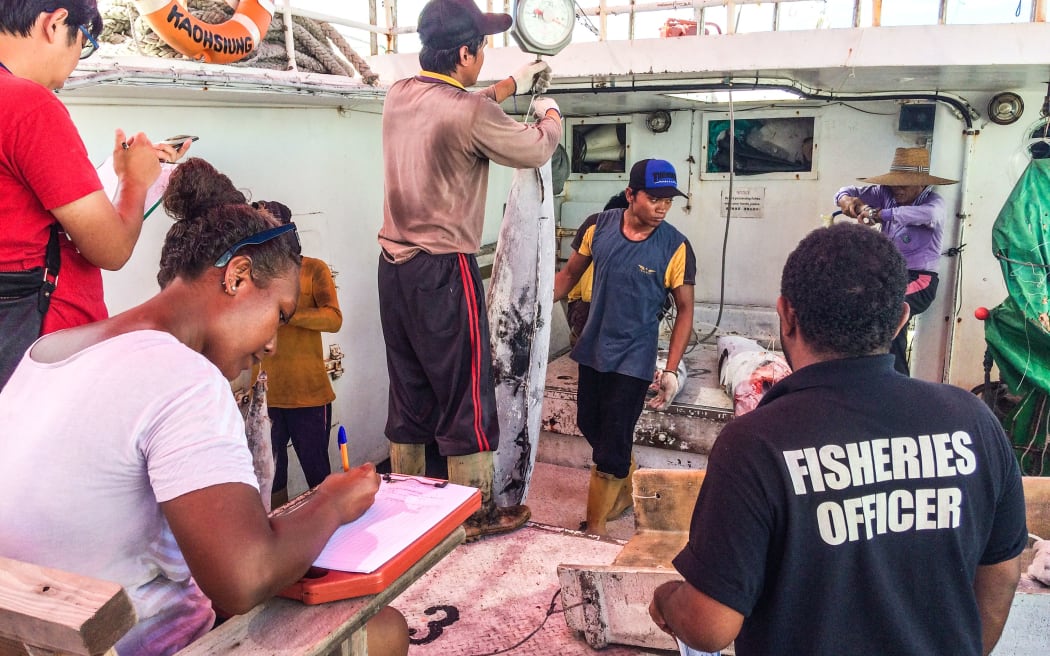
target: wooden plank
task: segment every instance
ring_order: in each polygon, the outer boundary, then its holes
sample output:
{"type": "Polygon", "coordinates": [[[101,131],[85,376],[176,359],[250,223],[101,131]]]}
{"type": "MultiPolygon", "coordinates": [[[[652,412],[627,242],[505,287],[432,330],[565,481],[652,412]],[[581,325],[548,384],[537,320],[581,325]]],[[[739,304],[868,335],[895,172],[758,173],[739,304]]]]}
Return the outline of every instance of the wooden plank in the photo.
{"type": "Polygon", "coordinates": [[[650,530],[659,531],[688,531],[696,501],[706,470],[669,470],[639,469],[633,477],[636,525],[639,532],[650,530]]]}
{"type": "Polygon", "coordinates": [[[610,644],[624,644],[656,649],[677,650],[676,642],[652,623],[648,610],[655,588],[667,581],[682,579],[675,570],[563,564],[557,567],[562,591],[566,623],[571,629],[582,632],[591,648],[600,649],[610,644]]]}
{"type": "Polygon", "coordinates": [[[351,641],[349,653],[355,656],[364,656],[354,649],[354,642],[363,642],[364,631],[354,636],[380,610],[387,605],[464,540],[465,532],[460,526],[383,591],[374,595],[310,606],[290,599],[275,597],[243,615],[232,618],[196,642],[179,652],[180,656],[213,656],[223,654],[286,656],[323,656],[343,648],[344,643],[351,641]]]}
{"type": "Polygon", "coordinates": [[[1028,532],[1044,539],[1050,539],[1050,478],[1026,476],[1022,478],[1026,505],[1026,517],[1028,532]]]}
{"type": "Polygon", "coordinates": [[[0,637],[18,644],[25,644],[38,649],[74,654],[93,655],[106,653],[136,622],[135,612],[125,591],[119,584],[0,557],[0,637]]]}
{"type": "Polygon", "coordinates": [[[631,538],[614,560],[613,565],[623,567],[638,567],[672,569],[672,560],[685,546],[688,541],[688,531],[647,531],[642,533],[638,533],[631,538]]]}

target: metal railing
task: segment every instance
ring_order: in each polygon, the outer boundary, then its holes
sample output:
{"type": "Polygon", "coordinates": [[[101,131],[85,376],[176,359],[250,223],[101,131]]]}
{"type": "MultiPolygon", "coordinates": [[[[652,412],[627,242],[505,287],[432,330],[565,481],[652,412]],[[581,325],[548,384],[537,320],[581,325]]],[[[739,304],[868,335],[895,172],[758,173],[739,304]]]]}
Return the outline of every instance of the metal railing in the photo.
{"type": "MultiPolygon", "coordinates": [[[[608,21],[610,17],[624,15],[628,17],[627,39],[635,38],[635,19],[639,14],[692,8],[693,19],[680,21],[691,29],[697,26],[718,27],[717,32],[731,34],[736,31],[741,12],[748,5],[773,5],[769,29],[775,31],[781,29],[781,6],[788,3],[809,2],[813,0],[622,0],[575,0],[577,21],[583,23],[600,40],[610,40],[608,21]],[[724,9],[725,27],[711,21],[708,12],[712,9],[724,9]],[[598,19],[596,26],[590,21],[591,16],[598,19]]],[[[293,13],[369,32],[370,53],[376,56],[380,51],[380,36],[385,39],[383,52],[398,53],[398,35],[416,32],[415,24],[403,24],[399,19],[398,0],[368,0],[369,24],[304,10],[292,9],[293,13]],[[379,23],[382,4],[383,26],[379,23]]],[[[852,0],[852,27],[881,26],[884,18],[882,0],[852,0]]],[[[1029,0],[1028,22],[1046,22],[1049,0],[1029,0]]],[[[947,24],[951,11],[959,0],[939,0],[937,24],[947,24]]],[[[485,0],[486,11],[501,11],[509,13],[512,9],[513,0],[485,0]]],[[[694,29],[697,36],[703,36],[706,29],[694,29]]],[[[1017,6],[1018,18],[1024,4],[1023,0],[1017,6]]],[[[508,37],[503,34],[503,45],[508,45],[508,37]]],[[[837,2],[850,2],[850,0],[833,0],[837,2]]]]}

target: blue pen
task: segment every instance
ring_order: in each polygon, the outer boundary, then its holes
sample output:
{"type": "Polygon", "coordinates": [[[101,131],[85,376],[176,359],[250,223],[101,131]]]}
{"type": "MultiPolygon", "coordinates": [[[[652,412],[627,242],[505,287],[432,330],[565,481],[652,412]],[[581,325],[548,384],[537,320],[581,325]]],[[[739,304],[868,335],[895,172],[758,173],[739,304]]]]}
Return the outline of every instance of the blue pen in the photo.
{"type": "Polygon", "coordinates": [[[348,472],[350,468],[349,463],[347,441],[347,437],[345,429],[341,424],[338,430],[338,443],[342,461],[343,472],[348,472]]]}

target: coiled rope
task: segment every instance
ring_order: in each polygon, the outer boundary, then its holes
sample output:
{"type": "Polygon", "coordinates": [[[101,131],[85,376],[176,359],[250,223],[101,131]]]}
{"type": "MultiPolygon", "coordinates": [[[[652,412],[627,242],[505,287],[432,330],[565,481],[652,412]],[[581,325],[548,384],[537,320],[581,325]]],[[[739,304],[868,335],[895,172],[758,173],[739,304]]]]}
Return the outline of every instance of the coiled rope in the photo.
{"type": "MultiPolygon", "coordinates": [[[[294,54],[296,67],[303,71],[352,77],[358,73],[364,83],[375,86],[379,78],[331,24],[294,15],[292,28],[295,47],[294,54]]],[[[162,40],[140,14],[133,0],[111,0],[107,7],[101,9],[104,25],[99,40],[108,55],[138,55],[161,58],[187,59],[162,40]]],[[[285,47],[285,15],[279,11],[275,15],[262,42],[248,57],[232,65],[281,70],[290,70],[288,53],[285,47]]],[[[187,8],[201,21],[216,24],[224,23],[234,14],[234,10],[221,0],[186,0],[187,8]]]]}

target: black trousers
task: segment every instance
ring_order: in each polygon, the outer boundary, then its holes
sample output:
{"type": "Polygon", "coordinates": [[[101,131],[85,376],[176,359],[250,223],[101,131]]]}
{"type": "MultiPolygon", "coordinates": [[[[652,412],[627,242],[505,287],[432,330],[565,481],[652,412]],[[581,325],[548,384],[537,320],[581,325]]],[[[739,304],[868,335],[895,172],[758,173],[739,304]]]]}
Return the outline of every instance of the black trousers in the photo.
{"type": "Polygon", "coordinates": [[[331,403],[323,406],[298,408],[268,408],[268,414],[271,420],[271,437],[275,459],[275,474],[272,490],[277,491],[287,488],[288,456],[288,445],[290,441],[294,448],[309,487],[315,487],[331,473],[331,467],[328,450],[331,427],[331,403]]]}
{"type": "MultiPolygon", "coordinates": [[[[938,274],[930,271],[916,270],[909,270],[909,284],[906,291],[905,302],[909,305],[911,312],[911,317],[915,317],[929,308],[936,296],[938,285],[938,274]]],[[[895,357],[894,367],[897,371],[906,375],[910,375],[910,371],[907,352],[908,344],[908,329],[910,322],[905,325],[891,343],[890,351],[895,357]]]]}
{"type": "Polygon", "coordinates": [[[436,440],[441,456],[469,455],[498,448],[499,429],[491,367],[489,332],[482,279],[474,256],[462,254],[434,255],[419,253],[404,264],[392,264],[380,255],[378,278],[381,323],[385,341],[390,385],[386,437],[393,442],[423,444],[436,440]]]}
{"type": "Polygon", "coordinates": [[[598,471],[621,478],[626,477],[629,473],[635,426],[643,408],[650,381],[613,372],[603,373],[581,364],[579,370],[577,424],[592,448],[592,457],[598,471]]]}

